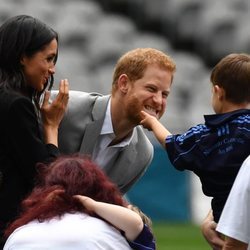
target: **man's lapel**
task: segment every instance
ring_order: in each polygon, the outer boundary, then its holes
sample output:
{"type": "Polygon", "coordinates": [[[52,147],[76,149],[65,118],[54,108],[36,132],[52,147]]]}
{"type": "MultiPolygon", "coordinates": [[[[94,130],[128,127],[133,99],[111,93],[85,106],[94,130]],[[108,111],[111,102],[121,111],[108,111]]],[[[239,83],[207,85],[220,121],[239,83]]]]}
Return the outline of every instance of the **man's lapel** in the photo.
{"type": "Polygon", "coordinates": [[[131,177],[137,170],[136,168],[135,170],[135,163],[137,155],[137,151],[135,146],[137,143],[138,138],[137,135],[137,131],[135,131],[132,140],[129,145],[126,146],[119,154],[114,164],[105,167],[104,170],[113,182],[117,183],[119,187],[120,187],[124,186],[131,177]]]}
{"type": "Polygon", "coordinates": [[[80,149],[80,153],[85,154],[92,154],[95,144],[96,143],[102,127],[104,120],[106,112],[108,101],[110,97],[109,95],[105,95],[107,96],[98,97],[95,102],[93,108],[92,113],[93,121],[90,123],[86,125],[85,133],[84,134],[80,149]]]}

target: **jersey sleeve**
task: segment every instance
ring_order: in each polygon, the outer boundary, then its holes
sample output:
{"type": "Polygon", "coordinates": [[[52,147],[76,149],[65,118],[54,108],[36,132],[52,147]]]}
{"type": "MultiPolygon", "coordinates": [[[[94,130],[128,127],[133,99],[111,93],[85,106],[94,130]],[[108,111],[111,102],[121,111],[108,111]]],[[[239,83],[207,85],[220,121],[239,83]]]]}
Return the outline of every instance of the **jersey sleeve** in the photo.
{"type": "Polygon", "coordinates": [[[138,236],[134,241],[128,241],[128,242],[132,249],[137,250],[155,250],[156,248],[155,240],[153,235],[149,228],[145,223],[144,226],[141,232],[138,236]]]}

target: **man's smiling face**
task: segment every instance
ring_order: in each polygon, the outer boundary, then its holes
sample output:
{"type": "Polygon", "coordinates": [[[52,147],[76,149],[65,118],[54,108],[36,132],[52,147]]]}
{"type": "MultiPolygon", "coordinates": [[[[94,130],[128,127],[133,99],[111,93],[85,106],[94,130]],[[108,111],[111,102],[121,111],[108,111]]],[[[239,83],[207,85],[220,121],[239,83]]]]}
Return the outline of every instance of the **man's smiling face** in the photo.
{"type": "Polygon", "coordinates": [[[151,115],[155,116],[159,120],[164,113],[166,108],[166,103],[168,95],[169,95],[173,76],[172,73],[155,65],[149,65],[146,69],[142,78],[130,83],[129,84],[127,95],[127,99],[125,103],[125,108],[128,115],[128,119],[132,121],[136,124],[139,124],[141,120],[140,111],[144,111],[151,115]]]}

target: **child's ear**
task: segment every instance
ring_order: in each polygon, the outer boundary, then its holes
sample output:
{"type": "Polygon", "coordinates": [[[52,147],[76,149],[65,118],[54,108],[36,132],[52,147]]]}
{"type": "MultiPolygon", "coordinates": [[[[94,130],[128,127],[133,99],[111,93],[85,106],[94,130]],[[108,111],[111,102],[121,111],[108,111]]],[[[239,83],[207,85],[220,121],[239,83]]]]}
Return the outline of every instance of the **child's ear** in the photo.
{"type": "Polygon", "coordinates": [[[215,85],[213,86],[214,90],[214,93],[218,98],[221,102],[224,98],[225,100],[225,90],[221,87],[217,85],[215,85]]]}

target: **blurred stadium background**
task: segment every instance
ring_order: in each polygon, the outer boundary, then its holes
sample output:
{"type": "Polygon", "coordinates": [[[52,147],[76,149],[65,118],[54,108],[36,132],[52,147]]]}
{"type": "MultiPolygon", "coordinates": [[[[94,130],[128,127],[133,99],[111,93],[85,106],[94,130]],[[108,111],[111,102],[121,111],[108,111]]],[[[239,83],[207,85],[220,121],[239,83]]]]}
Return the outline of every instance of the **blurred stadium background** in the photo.
{"type": "MultiPolygon", "coordinates": [[[[167,112],[160,121],[174,133],[182,132],[191,126],[203,121],[203,114],[207,114],[212,112],[210,105],[210,86],[209,75],[212,68],[224,55],[235,52],[250,53],[250,0],[69,0],[0,0],[0,24],[9,17],[18,14],[29,14],[38,18],[50,25],[60,33],[60,44],[59,59],[57,64],[56,83],[62,78],[68,78],[70,82],[70,89],[99,92],[106,94],[110,92],[113,69],[117,59],[125,52],[136,47],[152,47],[162,50],[171,56],[177,62],[177,70],[167,108],[167,112]]],[[[171,166],[166,155],[150,132],[146,132],[155,147],[155,155],[152,165],[144,176],[128,194],[128,198],[150,216],[156,224],[164,221],[168,223],[191,223],[199,225],[209,209],[210,198],[203,196],[198,178],[191,173],[185,172],[178,172],[171,166]]],[[[187,247],[180,247],[176,249],[196,249],[187,247]]],[[[165,249],[175,249],[170,247],[165,249]]]]}

